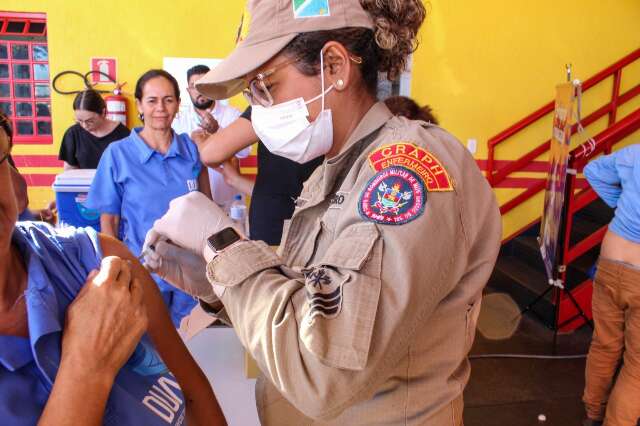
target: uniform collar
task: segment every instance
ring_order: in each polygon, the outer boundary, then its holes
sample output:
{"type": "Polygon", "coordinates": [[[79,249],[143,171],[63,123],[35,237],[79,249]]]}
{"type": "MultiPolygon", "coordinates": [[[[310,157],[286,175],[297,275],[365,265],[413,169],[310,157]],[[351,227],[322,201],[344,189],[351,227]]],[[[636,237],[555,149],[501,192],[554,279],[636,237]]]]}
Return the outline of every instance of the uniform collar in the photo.
{"type": "Polygon", "coordinates": [[[343,177],[349,170],[344,170],[344,162],[352,158],[353,155],[358,156],[364,147],[359,142],[366,138],[373,137],[373,133],[380,129],[388,121],[394,116],[384,102],[376,102],[365,115],[351,135],[348,139],[340,153],[335,157],[325,162],[322,169],[322,198],[326,197],[334,189],[335,183],[339,175],[343,177]]]}
{"type": "Polygon", "coordinates": [[[18,247],[28,271],[28,277],[27,288],[24,294],[28,318],[29,338],[10,336],[0,336],[0,363],[10,371],[14,371],[33,361],[37,343],[43,336],[62,331],[62,325],[58,313],[58,302],[51,283],[40,258],[34,251],[34,249],[20,230],[16,228],[13,233],[12,242],[18,247]]]}
{"type": "Polygon", "coordinates": [[[337,163],[344,158],[357,142],[363,139],[384,125],[393,115],[384,102],[379,101],[370,108],[347,140],[340,153],[335,157],[326,162],[330,164],[337,163]]]}
{"type": "MultiPolygon", "coordinates": [[[[141,164],[145,164],[155,154],[162,155],[147,145],[144,140],[140,137],[139,132],[144,128],[140,127],[138,128],[134,128],[131,133],[131,137],[137,150],[139,159],[141,164]]],[[[179,156],[183,158],[187,158],[187,154],[183,144],[179,143],[178,136],[174,131],[171,144],[167,153],[162,158],[169,158],[179,156]]]]}

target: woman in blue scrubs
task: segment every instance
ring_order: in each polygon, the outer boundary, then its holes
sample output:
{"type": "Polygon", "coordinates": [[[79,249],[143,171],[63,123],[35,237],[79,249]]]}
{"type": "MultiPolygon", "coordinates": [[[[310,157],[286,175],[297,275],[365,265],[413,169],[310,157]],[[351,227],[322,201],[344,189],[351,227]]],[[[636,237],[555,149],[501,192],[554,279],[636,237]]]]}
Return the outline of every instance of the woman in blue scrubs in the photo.
{"type": "MultiPolygon", "coordinates": [[[[146,232],[152,227],[155,220],[163,216],[169,206],[170,201],[189,192],[199,190],[211,198],[206,167],[202,167],[196,146],[186,134],[177,134],[173,132],[171,125],[179,108],[180,98],[178,82],[165,70],[150,70],[141,76],[136,85],[135,94],[137,107],[144,124],[143,128],[135,128],[128,137],[109,145],[102,156],[88,196],[87,207],[97,210],[101,213],[101,231],[106,234],[121,239],[133,254],[140,255],[146,232]]],[[[194,299],[154,275],[166,304],[170,309],[175,326],[179,326],[181,318],[188,314],[196,303],[194,299]]]]}
{"type": "Polygon", "coordinates": [[[16,222],[18,208],[8,156],[11,149],[9,122],[0,113],[0,424],[5,425],[98,425],[182,425],[186,420],[191,424],[224,424],[224,418],[209,384],[176,332],[155,284],[147,272],[119,241],[96,233],[91,229],[66,229],[60,232],[41,222],[16,222]]]}

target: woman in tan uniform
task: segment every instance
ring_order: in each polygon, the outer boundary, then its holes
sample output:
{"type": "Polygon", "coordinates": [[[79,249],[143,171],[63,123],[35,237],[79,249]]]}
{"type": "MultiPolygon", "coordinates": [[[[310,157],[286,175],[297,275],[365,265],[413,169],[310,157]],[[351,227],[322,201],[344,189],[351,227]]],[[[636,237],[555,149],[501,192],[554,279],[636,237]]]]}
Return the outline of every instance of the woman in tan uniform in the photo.
{"type": "Polygon", "coordinates": [[[227,98],[243,89],[253,107],[252,125],[262,142],[275,153],[302,162],[324,154],[325,160],[305,183],[292,218],[287,222],[278,253],[259,241],[249,241],[232,228],[217,206],[195,193],[173,201],[168,213],[158,221],[146,239],[148,265],[177,286],[199,297],[212,314],[233,324],[239,338],[261,369],[256,401],[263,425],[356,425],[361,424],[462,425],[462,394],[470,373],[467,355],[473,340],[482,290],[494,265],[500,244],[501,222],[494,195],[467,150],[447,132],[432,125],[393,116],[384,103],[376,102],[376,85],[379,71],[394,79],[405,67],[407,57],[417,45],[416,35],[426,13],[420,0],[325,0],[303,1],[266,0],[249,2],[246,37],[222,63],[197,83],[197,89],[210,98],[227,98]],[[207,283],[195,270],[202,257],[206,262],[207,283]]]}

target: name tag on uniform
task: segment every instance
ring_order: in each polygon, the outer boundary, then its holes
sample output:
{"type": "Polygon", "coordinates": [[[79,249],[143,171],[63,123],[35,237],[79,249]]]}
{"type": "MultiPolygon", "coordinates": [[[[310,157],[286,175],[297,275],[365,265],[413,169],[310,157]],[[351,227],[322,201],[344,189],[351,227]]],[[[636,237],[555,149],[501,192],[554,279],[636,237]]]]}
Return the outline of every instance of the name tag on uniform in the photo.
{"type": "Polygon", "coordinates": [[[329,204],[329,209],[341,209],[346,197],[347,196],[348,196],[350,192],[341,191],[337,191],[330,199],[329,204]]]}
{"type": "Polygon", "coordinates": [[[187,182],[188,191],[190,192],[197,191],[198,189],[198,183],[197,179],[188,179],[187,182]]]}

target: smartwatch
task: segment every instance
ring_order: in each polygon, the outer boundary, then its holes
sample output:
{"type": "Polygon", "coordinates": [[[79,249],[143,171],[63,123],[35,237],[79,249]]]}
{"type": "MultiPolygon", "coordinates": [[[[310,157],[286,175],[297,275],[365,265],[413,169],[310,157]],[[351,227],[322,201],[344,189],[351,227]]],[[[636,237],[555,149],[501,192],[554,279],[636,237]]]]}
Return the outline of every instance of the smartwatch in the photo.
{"type": "Polygon", "coordinates": [[[243,237],[232,227],[227,227],[211,235],[207,239],[207,246],[217,254],[238,241],[243,240],[243,237]]]}

